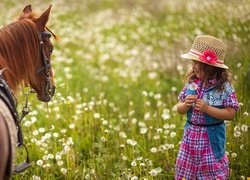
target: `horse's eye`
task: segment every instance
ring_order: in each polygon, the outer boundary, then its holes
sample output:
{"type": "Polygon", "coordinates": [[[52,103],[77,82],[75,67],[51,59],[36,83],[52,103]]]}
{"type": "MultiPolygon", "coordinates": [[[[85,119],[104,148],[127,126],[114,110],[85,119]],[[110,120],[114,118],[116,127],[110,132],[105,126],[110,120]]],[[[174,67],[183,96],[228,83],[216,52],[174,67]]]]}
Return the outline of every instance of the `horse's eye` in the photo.
{"type": "Polygon", "coordinates": [[[49,50],[49,54],[50,52],[52,55],[53,49],[54,48],[50,48],[49,50]]]}

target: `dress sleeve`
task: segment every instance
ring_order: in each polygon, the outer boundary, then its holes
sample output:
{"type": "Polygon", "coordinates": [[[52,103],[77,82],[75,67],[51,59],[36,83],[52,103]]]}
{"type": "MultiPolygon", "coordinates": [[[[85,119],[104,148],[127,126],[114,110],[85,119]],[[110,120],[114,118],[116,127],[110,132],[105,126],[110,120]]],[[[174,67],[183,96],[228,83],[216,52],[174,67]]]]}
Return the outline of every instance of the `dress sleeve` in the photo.
{"type": "Polygon", "coordinates": [[[231,92],[233,93],[230,93],[224,101],[223,104],[224,107],[229,106],[236,108],[235,109],[235,111],[238,111],[239,109],[239,105],[238,100],[237,100],[235,91],[231,92]]]}
{"type": "Polygon", "coordinates": [[[225,107],[227,106],[231,106],[235,108],[235,111],[238,111],[239,109],[239,105],[238,101],[236,97],[236,95],[233,85],[227,82],[224,87],[225,97],[223,102],[223,106],[225,107]]]}
{"type": "Polygon", "coordinates": [[[180,92],[178,96],[178,100],[181,101],[179,100],[185,101],[186,96],[187,86],[185,86],[181,92],[180,92]]]}

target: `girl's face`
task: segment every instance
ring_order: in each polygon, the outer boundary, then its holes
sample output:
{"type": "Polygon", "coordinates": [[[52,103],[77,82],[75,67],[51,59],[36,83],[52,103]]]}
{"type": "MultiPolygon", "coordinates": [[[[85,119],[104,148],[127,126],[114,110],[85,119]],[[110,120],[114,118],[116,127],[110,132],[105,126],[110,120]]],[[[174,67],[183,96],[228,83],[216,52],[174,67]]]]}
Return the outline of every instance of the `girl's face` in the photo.
{"type": "Polygon", "coordinates": [[[197,78],[199,78],[203,80],[205,77],[205,73],[202,69],[201,67],[201,63],[193,60],[192,63],[192,68],[194,72],[195,73],[197,78]]]}

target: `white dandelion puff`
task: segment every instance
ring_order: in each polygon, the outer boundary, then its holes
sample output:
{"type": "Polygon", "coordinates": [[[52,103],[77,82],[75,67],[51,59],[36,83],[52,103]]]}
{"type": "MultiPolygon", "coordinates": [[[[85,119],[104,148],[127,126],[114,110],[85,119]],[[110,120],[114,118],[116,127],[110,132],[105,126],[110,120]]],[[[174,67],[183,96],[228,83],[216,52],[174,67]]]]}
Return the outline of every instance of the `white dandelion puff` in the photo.
{"type": "Polygon", "coordinates": [[[61,168],[61,172],[65,174],[67,173],[67,169],[63,168],[61,168]]]}
{"type": "Polygon", "coordinates": [[[39,160],[35,163],[39,166],[42,166],[43,165],[43,161],[41,160],[39,160]]]}
{"type": "Polygon", "coordinates": [[[64,164],[63,161],[62,162],[61,160],[57,162],[58,167],[59,166],[62,166],[64,164]]]}
{"type": "Polygon", "coordinates": [[[136,167],[134,166],[138,166],[137,165],[136,161],[132,161],[131,164],[131,166],[136,167]]]}
{"type": "Polygon", "coordinates": [[[249,131],[248,130],[248,126],[244,124],[241,126],[241,130],[245,132],[249,131]]]}
{"type": "Polygon", "coordinates": [[[157,148],[153,147],[153,149],[152,147],[150,151],[153,153],[156,153],[157,152],[157,148]]]}
{"type": "Polygon", "coordinates": [[[141,134],[145,134],[147,132],[148,128],[146,127],[142,127],[141,129],[140,127],[140,132],[141,134]]]}
{"type": "Polygon", "coordinates": [[[72,129],[76,128],[75,127],[75,124],[71,123],[70,125],[69,123],[69,128],[72,129]]]}
{"type": "Polygon", "coordinates": [[[175,137],[176,136],[176,132],[171,132],[170,135],[170,137],[175,137]]]}

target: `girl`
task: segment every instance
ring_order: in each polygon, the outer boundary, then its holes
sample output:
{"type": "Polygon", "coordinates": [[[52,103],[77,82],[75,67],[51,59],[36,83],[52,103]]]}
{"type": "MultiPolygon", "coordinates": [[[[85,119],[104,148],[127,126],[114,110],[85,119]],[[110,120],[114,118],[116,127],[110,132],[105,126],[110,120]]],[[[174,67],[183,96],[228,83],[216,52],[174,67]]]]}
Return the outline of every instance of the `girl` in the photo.
{"type": "Polygon", "coordinates": [[[184,88],[180,93],[178,97],[179,101],[177,108],[178,113],[183,114],[187,114],[187,121],[184,129],[184,133],[176,163],[175,179],[180,180],[184,179],[189,180],[197,179],[210,180],[217,179],[224,180],[229,178],[229,171],[228,160],[225,149],[226,131],[224,120],[230,120],[234,118],[235,113],[239,107],[234,88],[232,84],[232,75],[227,71],[228,67],[224,63],[224,59],[226,52],[226,45],[220,40],[211,36],[206,35],[202,35],[196,37],[189,53],[182,55],[182,58],[192,60],[192,69],[187,72],[185,79],[186,86],[184,88]]]}

